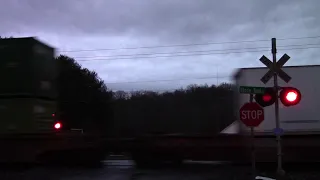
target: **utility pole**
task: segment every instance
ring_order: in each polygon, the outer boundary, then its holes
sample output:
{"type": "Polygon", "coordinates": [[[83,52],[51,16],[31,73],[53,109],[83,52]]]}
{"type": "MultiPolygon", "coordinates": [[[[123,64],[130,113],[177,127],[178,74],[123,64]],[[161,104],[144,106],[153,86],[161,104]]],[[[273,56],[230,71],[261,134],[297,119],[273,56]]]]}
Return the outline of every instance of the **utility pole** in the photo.
{"type": "MultiPolygon", "coordinates": [[[[279,97],[278,90],[279,90],[277,73],[275,70],[273,75],[274,77],[274,86],[277,97],[275,101],[275,118],[276,128],[278,129],[280,128],[279,111],[279,102],[278,95],[279,97]]],[[[281,176],[282,175],[284,174],[284,171],[282,167],[282,152],[281,141],[281,137],[278,133],[276,137],[277,143],[277,174],[281,176]]],[[[277,63],[276,55],[277,51],[276,46],[276,38],[273,38],[271,39],[272,43],[272,50],[271,50],[273,57],[273,68],[276,69],[277,63]]]]}

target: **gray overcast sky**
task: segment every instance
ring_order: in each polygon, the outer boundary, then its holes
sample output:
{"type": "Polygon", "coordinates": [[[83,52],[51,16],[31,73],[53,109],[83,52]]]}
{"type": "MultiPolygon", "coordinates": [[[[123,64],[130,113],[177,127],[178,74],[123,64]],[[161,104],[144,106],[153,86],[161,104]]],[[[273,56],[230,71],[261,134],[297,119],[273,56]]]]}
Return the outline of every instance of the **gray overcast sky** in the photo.
{"type": "MultiPolygon", "coordinates": [[[[258,60],[263,54],[270,57],[270,41],[259,41],[252,43],[216,44],[197,46],[188,46],[164,48],[127,49],[119,50],[118,48],[172,45],[179,44],[195,44],[211,42],[222,42],[271,39],[273,37],[284,39],[294,37],[320,36],[320,30],[320,0],[240,0],[116,0],[92,0],[88,1],[68,0],[2,0],[0,8],[0,36],[36,36],[41,40],[57,48],[63,54],[73,57],[83,66],[96,71],[112,90],[121,90],[152,89],[157,90],[174,89],[188,84],[201,83],[213,84],[230,81],[230,77],[235,68],[246,67],[263,66],[258,60]],[[222,51],[211,51],[209,55],[163,57],[159,58],[141,58],[129,56],[117,56],[125,54],[147,54],[192,51],[207,51],[209,50],[224,50],[222,51]],[[258,50],[263,52],[234,53],[226,54],[226,52],[233,52],[254,51],[250,49],[226,51],[224,49],[238,49],[266,47],[258,50]],[[174,81],[128,83],[128,82],[160,80],[181,79],[174,81]],[[106,49],[116,49],[114,50],[84,51],[64,52],[73,50],[106,49]],[[203,79],[203,77],[213,77],[210,79],[203,79]]],[[[320,56],[319,49],[315,48],[296,50],[279,50],[278,57],[287,52],[291,57],[289,65],[320,64],[320,56]]],[[[277,41],[279,46],[303,44],[320,44],[320,38],[277,41]]],[[[169,56],[164,53],[156,56],[169,56]]]]}

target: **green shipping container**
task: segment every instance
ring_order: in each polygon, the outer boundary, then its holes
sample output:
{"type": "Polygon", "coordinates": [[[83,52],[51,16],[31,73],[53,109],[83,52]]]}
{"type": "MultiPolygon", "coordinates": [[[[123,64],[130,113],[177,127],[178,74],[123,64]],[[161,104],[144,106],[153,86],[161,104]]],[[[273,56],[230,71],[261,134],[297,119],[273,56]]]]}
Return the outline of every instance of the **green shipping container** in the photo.
{"type": "Polygon", "coordinates": [[[51,115],[56,112],[56,108],[57,106],[56,101],[50,101],[38,99],[28,98],[14,98],[16,99],[6,98],[7,99],[2,98],[0,101],[0,111],[1,119],[0,134],[30,134],[47,133],[54,132],[54,117],[51,115]]]}
{"type": "Polygon", "coordinates": [[[57,64],[54,55],[54,49],[31,37],[25,38],[18,38],[0,39],[0,116],[0,120],[1,124],[0,129],[0,134],[24,134],[47,133],[53,131],[54,119],[51,115],[56,112],[57,102],[56,100],[57,96],[56,82],[57,74],[57,64]]]}
{"type": "Polygon", "coordinates": [[[56,87],[57,65],[54,55],[54,48],[48,46],[32,37],[25,38],[18,38],[0,39],[0,83],[1,81],[0,90],[0,95],[25,95],[35,97],[51,98],[54,99],[57,97],[56,87]]]}

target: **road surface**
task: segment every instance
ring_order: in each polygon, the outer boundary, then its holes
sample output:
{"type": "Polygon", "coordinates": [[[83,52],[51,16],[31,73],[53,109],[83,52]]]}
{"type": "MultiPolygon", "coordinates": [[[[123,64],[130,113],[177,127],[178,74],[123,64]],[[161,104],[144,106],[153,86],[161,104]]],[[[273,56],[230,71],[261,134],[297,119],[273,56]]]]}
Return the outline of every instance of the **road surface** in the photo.
{"type": "MultiPolygon", "coordinates": [[[[198,162],[185,164],[181,167],[167,167],[159,169],[137,169],[130,160],[113,160],[111,161],[105,161],[101,167],[96,168],[72,167],[74,168],[64,167],[11,167],[1,168],[0,175],[0,180],[75,180],[250,180],[250,167],[244,167],[218,164],[210,163],[212,164],[198,162]]],[[[315,174],[315,172],[302,174],[293,174],[297,180],[302,179],[319,180],[320,173],[315,174]]],[[[268,176],[266,174],[258,173],[258,175],[268,176]]]]}

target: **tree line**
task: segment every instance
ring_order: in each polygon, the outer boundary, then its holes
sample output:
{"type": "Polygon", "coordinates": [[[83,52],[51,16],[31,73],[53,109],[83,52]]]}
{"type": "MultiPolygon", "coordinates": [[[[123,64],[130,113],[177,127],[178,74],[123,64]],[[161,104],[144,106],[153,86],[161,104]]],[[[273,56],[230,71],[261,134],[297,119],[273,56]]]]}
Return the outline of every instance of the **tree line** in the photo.
{"type": "Polygon", "coordinates": [[[215,134],[221,131],[235,120],[233,109],[233,85],[224,83],[218,86],[198,85],[191,85],[184,89],[180,89],[172,92],[166,92],[162,93],[150,91],[144,91],[126,92],[122,91],[112,92],[98,76],[96,72],[83,68],[73,59],[66,56],[59,56],[57,59],[60,65],[59,88],[60,95],[59,104],[63,112],[66,112],[64,118],[68,120],[72,126],[77,126],[81,128],[94,130],[97,128],[101,131],[115,137],[127,137],[140,136],[148,134],[174,134],[178,133],[185,134],[195,134],[210,135],[215,134]]]}
{"type": "Polygon", "coordinates": [[[145,134],[192,134],[211,135],[221,131],[235,120],[233,109],[233,86],[229,84],[223,84],[219,86],[213,86],[203,85],[199,86],[195,85],[191,85],[184,89],[177,90],[173,92],[169,92],[161,93],[149,91],[142,91],[126,93],[124,92],[114,92],[115,110],[115,122],[113,130],[116,136],[121,136],[130,137],[131,135],[138,136],[145,134]]]}
{"type": "Polygon", "coordinates": [[[57,79],[58,83],[58,102],[59,112],[58,110],[59,117],[63,123],[65,128],[76,128],[91,132],[107,133],[106,128],[112,126],[107,123],[112,123],[113,119],[112,97],[113,95],[111,91],[106,86],[103,80],[99,78],[96,72],[84,68],[73,59],[67,56],[61,55],[55,59],[58,64],[59,74],[57,79]]]}

